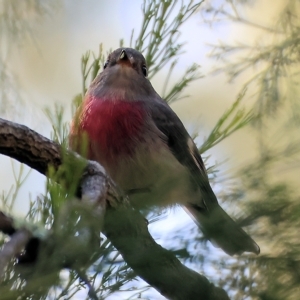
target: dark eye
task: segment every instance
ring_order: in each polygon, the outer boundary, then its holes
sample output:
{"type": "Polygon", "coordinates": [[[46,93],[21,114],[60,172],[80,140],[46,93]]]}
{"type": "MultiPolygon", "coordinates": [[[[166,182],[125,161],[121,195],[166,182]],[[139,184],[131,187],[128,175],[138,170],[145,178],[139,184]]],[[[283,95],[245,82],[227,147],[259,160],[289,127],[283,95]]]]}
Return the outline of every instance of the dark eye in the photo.
{"type": "Polygon", "coordinates": [[[142,71],[144,76],[147,77],[147,68],[144,64],[142,67],[142,71]]]}
{"type": "Polygon", "coordinates": [[[104,69],[108,66],[109,60],[107,60],[104,65],[104,69]]]}

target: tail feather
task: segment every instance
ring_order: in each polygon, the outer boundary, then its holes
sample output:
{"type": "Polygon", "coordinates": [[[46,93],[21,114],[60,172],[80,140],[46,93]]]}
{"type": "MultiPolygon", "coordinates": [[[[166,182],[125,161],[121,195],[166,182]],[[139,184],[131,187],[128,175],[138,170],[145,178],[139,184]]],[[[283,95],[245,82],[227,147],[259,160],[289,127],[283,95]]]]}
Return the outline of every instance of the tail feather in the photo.
{"type": "Polygon", "coordinates": [[[192,216],[203,232],[214,245],[214,246],[222,248],[224,252],[230,255],[241,254],[244,252],[251,252],[256,254],[260,254],[260,248],[256,243],[238,224],[234,222],[222,208],[217,204],[210,211],[199,208],[195,206],[187,205],[186,208],[192,216]]]}

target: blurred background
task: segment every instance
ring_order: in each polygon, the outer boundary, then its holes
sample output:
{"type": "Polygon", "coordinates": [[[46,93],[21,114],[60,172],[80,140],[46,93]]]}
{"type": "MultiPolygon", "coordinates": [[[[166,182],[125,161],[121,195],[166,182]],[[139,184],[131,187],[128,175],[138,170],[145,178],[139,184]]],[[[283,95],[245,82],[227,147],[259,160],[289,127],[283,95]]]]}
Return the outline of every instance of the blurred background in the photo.
{"type": "MultiPolygon", "coordinates": [[[[161,220],[150,225],[150,229],[156,241],[169,249],[186,251],[182,259],[187,265],[204,274],[211,280],[225,288],[234,299],[298,299],[300,278],[298,270],[299,252],[298,215],[300,218],[299,195],[300,174],[299,89],[299,5],[298,1],[262,0],[239,0],[221,1],[204,1],[200,7],[180,28],[179,44],[185,43],[168,85],[175,84],[193,63],[199,65],[199,79],[190,82],[182,94],[185,98],[170,104],[196,141],[206,160],[206,168],[212,168],[210,174],[214,190],[218,193],[220,201],[227,212],[246,226],[261,247],[261,255],[256,259],[249,255],[239,259],[230,258],[201,239],[195,226],[183,210],[175,208],[163,215],[161,220]],[[251,120],[230,134],[230,126],[221,143],[210,143],[207,149],[201,147],[211,136],[212,131],[227,111],[231,109],[240,94],[244,95],[239,103],[238,113],[225,120],[229,123],[238,118],[239,114],[251,113],[251,120]]],[[[105,56],[112,49],[118,48],[122,38],[124,46],[129,46],[133,28],[136,37],[141,27],[143,16],[141,8],[144,1],[128,0],[95,1],[63,0],[43,1],[31,0],[17,1],[0,0],[0,116],[25,125],[50,138],[52,127],[44,109],[54,110],[56,103],[64,107],[64,122],[70,122],[72,115],[71,106],[73,98],[82,92],[81,56],[90,50],[98,54],[101,42],[105,56]]],[[[0,191],[3,197],[15,198],[12,214],[25,217],[31,202],[40,194],[45,192],[45,177],[32,170],[16,195],[11,187],[16,185],[20,164],[0,155],[0,191]]],[[[158,93],[163,94],[163,83],[168,75],[167,66],[152,77],[151,82],[158,93]]],[[[164,299],[152,289],[148,295],[150,299],[164,299]]],[[[28,168],[24,167],[24,175],[28,172],[28,168]]],[[[176,16],[176,8],[171,15],[176,16]]],[[[78,299],[84,299],[82,295],[78,295],[78,299]]],[[[117,299],[115,293],[111,299],[117,299]]]]}
{"type": "MultiPolygon", "coordinates": [[[[143,18],[141,11],[142,1],[84,1],[56,1],[36,3],[34,1],[25,1],[17,8],[10,7],[9,1],[1,1],[3,12],[6,8],[10,12],[11,23],[2,20],[1,33],[1,94],[1,116],[26,125],[50,138],[51,125],[44,112],[45,108],[53,109],[56,102],[62,104],[65,110],[66,120],[71,120],[71,102],[75,95],[81,92],[82,81],[81,70],[81,57],[90,49],[98,54],[100,42],[104,44],[105,52],[119,47],[120,39],[124,39],[124,46],[129,44],[132,29],[138,30],[143,18]]],[[[185,43],[176,71],[173,82],[193,63],[200,64],[200,72],[204,77],[191,84],[185,94],[190,96],[171,105],[191,133],[199,133],[200,142],[206,137],[224,111],[234,102],[244,83],[248,77],[238,78],[232,83],[228,83],[228,77],[211,73],[219,63],[207,56],[211,51],[209,44],[216,43],[222,38],[229,43],[233,41],[250,42],[255,40],[261,31],[239,24],[217,23],[213,28],[204,23],[199,12],[191,17],[181,28],[180,42],[185,43]]],[[[249,132],[238,133],[208,152],[213,153],[212,163],[226,161],[227,167],[234,168],[240,166],[255,155],[255,144],[249,132]]],[[[255,14],[257,19],[268,16],[264,23],[272,23],[279,10],[273,2],[272,9],[262,2],[254,5],[248,13],[255,14]]],[[[1,166],[1,190],[5,190],[14,181],[10,159],[1,156],[1,166]]],[[[32,171],[22,193],[22,198],[30,191],[33,195],[42,191],[44,178],[32,171]]],[[[163,79],[168,72],[167,68],[151,80],[156,91],[161,92],[163,79]]],[[[243,103],[249,108],[253,101],[250,97],[243,103]]],[[[25,210],[21,208],[24,198],[16,207],[21,212],[25,210]]],[[[278,7],[282,6],[278,0],[278,7]]]]}

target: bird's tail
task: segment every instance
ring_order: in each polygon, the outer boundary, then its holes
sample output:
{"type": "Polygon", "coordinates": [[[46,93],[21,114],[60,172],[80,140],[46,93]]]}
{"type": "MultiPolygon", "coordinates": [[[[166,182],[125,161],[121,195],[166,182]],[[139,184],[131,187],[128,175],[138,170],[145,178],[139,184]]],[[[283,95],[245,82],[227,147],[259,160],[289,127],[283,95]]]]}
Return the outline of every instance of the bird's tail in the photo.
{"type": "Polygon", "coordinates": [[[209,210],[199,208],[193,205],[187,205],[186,208],[193,217],[196,222],[200,228],[207,237],[215,246],[223,249],[223,251],[230,255],[238,254],[242,254],[244,252],[251,252],[256,254],[260,254],[260,248],[256,243],[238,224],[234,222],[220,206],[216,204],[209,210]]]}

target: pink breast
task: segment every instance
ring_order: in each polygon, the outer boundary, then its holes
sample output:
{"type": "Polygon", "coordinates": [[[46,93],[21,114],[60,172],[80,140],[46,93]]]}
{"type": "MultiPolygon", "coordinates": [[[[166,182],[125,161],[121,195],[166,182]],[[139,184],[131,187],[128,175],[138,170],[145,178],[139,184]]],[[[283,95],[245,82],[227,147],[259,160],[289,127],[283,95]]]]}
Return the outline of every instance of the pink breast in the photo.
{"type": "Polygon", "coordinates": [[[142,102],[137,101],[133,102],[125,101],[110,101],[98,99],[91,97],[84,100],[86,101],[80,119],[79,130],[87,133],[91,144],[93,145],[90,150],[90,158],[95,158],[100,156],[106,159],[113,158],[120,155],[129,155],[134,153],[137,144],[144,140],[143,135],[146,113],[142,102]],[[92,153],[96,151],[100,153],[92,153]]]}

